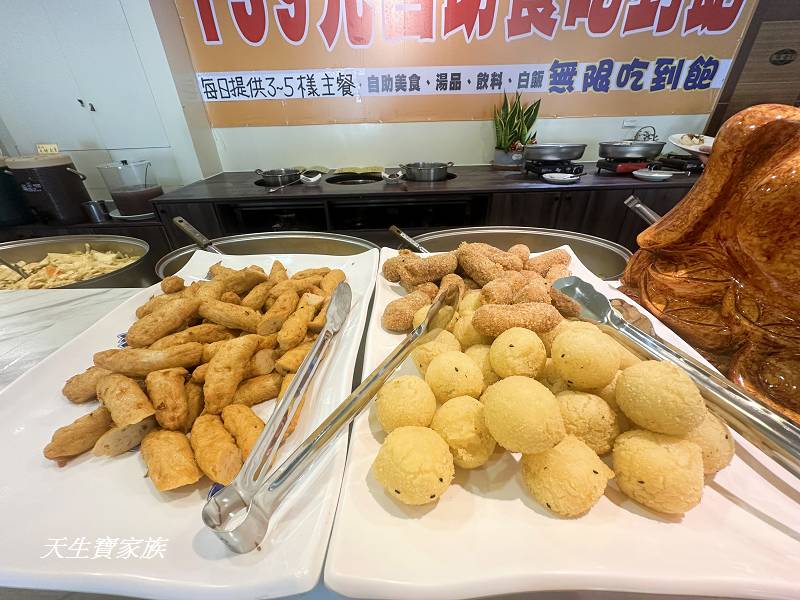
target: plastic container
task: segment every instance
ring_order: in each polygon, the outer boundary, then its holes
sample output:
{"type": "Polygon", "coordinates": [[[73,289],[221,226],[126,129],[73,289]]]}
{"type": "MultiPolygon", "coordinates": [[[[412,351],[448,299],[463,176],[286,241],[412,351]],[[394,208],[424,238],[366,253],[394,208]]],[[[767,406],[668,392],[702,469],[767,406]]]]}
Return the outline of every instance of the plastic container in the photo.
{"type": "Polygon", "coordinates": [[[145,160],[133,161],[122,160],[97,166],[115,204],[121,215],[141,215],[153,212],[152,199],[162,195],[163,191],[156,178],[150,161],[145,160]]]}
{"type": "Polygon", "coordinates": [[[6,164],[21,188],[27,204],[33,211],[37,219],[45,223],[74,224],[86,222],[86,216],[80,204],[91,200],[83,182],[85,176],[77,171],[69,155],[65,154],[41,154],[6,158],[6,164]]]}

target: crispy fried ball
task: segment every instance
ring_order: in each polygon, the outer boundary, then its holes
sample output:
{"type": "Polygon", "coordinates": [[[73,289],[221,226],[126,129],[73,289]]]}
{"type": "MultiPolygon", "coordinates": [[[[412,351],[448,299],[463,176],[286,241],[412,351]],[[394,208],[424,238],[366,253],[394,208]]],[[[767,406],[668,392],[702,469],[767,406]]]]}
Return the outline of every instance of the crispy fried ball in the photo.
{"type": "Polygon", "coordinates": [[[440,406],[436,412],[430,424],[431,429],[437,432],[448,444],[452,453],[455,465],[462,468],[471,469],[479,467],[486,463],[493,453],[496,445],[485,423],[483,404],[474,398],[467,396],[460,396],[451,399],[440,406]]]}
{"type": "Polygon", "coordinates": [[[704,482],[702,452],[697,444],[679,438],[641,430],[631,430],[620,435],[615,442],[613,450],[613,468],[619,488],[632,499],[651,509],[668,514],[682,514],[697,505],[701,499],[704,482]]]}
{"type": "Polygon", "coordinates": [[[591,393],[596,395],[603,399],[611,408],[614,412],[617,418],[617,422],[620,433],[627,431],[633,427],[629,419],[620,409],[616,401],[616,386],[622,371],[618,371],[610,383],[603,387],[591,391],[591,393]]]}
{"type": "Polygon", "coordinates": [[[704,402],[696,386],[686,373],[674,364],[663,361],[643,361],[623,370],[617,382],[616,391],[617,404],[630,420],[640,427],[654,432],[672,435],[684,435],[701,424],[705,417],[706,409],[704,402]]]}
{"type": "Polygon", "coordinates": [[[412,425],[426,427],[430,424],[437,407],[436,398],[428,385],[419,377],[407,375],[395,378],[384,384],[377,394],[376,399],[376,415],[384,431],[388,433],[399,427],[412,425]]]}
{"type": "Polygon", "coordinates": [[[448,445],[439,434],[429,428],[416,426],[408,426],[395,429],[385,439],[372,465],[372,471],[376,479],[384,488],[388,495],[403,503],[411,505],[420,505],[432,502],[441,496],[449,486],[454,475],[454,467],[453,458],[448,445]]]}
{"type": "Polygon", "coordinates": [[[483,375],[483,391],[490,385],[498,381],[500,378],[496,372],[492,368],[489,355],[491,346],[483,344],[478,344],[468,348],[464,351],[466,355],[470,357],[477,364],[481,370],[483,375]]]}
{"type": "Polygon", "coordinates": [[[530,257],[530,250],[528,246],[524,244],[516,244],[508,249],[508,253],[513,254],[519,257],[524,264],[530,257]]]}
{"type": "Polygon", "coordinates": [[[569,328],[556,337],[552,346],[552,356],[555,370],[567,383],[570,388],[584,390],[589,390],[605,386],[610,383],[619,368],[619,356],[611,341],[601,333],[582,329],[569,328]]]}
{"type": "Polygon", "coordinates": [[[718,417],[707,410],[705,417],[700,425],[680,437],[688,441],[696,443],[701,448],[702,454],[704,473],[708,475],[717,473],[730,463],[735,451],[735,445],[732,434],[726,424],[718,417]]]}
{"type": "MultiPolygon", "coordinates": [[[[441,307],[439,311],[429,324],[429,329],[434,329],[438,328],[442,329],[446,329],[455,316],[455,309],[451,306],[445,306],[447,305],[441,307]]],[[[426,318],[431,305],[427,304],[416,311],[413,317],[412,327],[415,328],[419,326],[426,318]]]]}
{"type": "Polygon", "coordinates": [[[552,343],[559,334],[570,328],[584,329],[599,332],[601,331],[595,324],[583,321],[567,320],[562,320],[553,328],[539,334],[545,346],[548,356],[552,356],[552,343]]]}
{"type": "Polygon", "coordinates": [[[492,436],[501,446],[510,451],[534,454],[549,449],[563,439],[565,430],[559,407],[554,395],[543,385],[534,379],[522,376],[513,376],[501,380],[487,388],[480,398],[484,404],[486,424],[492,436]]]}
{"type": "Polygon", "coordinates": [[[440,332],[436,338],[429,342],[424,343],[420,345],[412,351],[411,356],[413,361],[420,372],[424,376],[430,363],[434,357],[444,352],[451,351],[461,351],[461,345],[452,333],[445,330],[440,332]]]}
{"type": "Polygon", "coordinates": [[[490,358],[492,368],[499,376],[503,378],[515,375],[521,375],[533,378],[537,377],[544,367],[546,360],[546,352],[542,342],[536,333],[524,328],[514,327],[500,334],[491,345],[490,358]]]}
{"type": "Polygon", "coordinates": [[[448,351],[435,356],[430,363],[425,374],[425,380],[432,390],[438,402],[442,403],[452,398],[463,395],[478,397],[483,389],[483,379],[481,370],[475,362],[462,352],[448,351]]]}
{"type": "Polygon", "coordinates": [[[453,333],[460,343],[462,348],[465,349],[477,344],[491,344],[492,338],[478,332],[473,325],[473,313],[462,315],[455,324],[453,328],[453,333]]]}
{"type": "Polygon", "coordinates": [[[589,511],[604,493],[608,480],[614,477],[614,474],[588,445],[574,436],[568,434],[562,441],[552,448],[540,453],[524,455],[521,460],[522,474],[525,485],[536,500],[556,514],[566,517],[577,517],[589,511]]]}
{"type": "Polygon", "coordinates": [[[466,292],[462,298],[458,306],[458,312],[462,314],[473,312],[479,308],[481,304],[481,289],[474,289],[466,292]]]}
{"type": "Polygon", "coordinates": [[[613,337],[604,333],[614,344],[618,351],[620,358],[620,369],[623,370],[640,362],[642,362],[642,360],[624,345],[613,337]]]}
{"type": "Polygon", "coordinates": [[[585,392],[568,390],[560,392],[556,396],[567,433],[577,437],[585,443],[596,453],[600,455],[610,452],[615,438],[620,434],[616,415],[609,405],[599,397],[585,392]]]}

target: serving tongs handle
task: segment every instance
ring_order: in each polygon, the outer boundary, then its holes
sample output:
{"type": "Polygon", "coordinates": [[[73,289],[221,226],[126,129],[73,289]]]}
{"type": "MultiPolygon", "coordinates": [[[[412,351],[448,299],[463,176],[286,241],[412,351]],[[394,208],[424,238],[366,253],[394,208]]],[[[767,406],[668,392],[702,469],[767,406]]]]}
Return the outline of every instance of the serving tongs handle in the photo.
{"type": "Polygon", "coordinates": [[[557,280],[552,286],[577,302],[583,319],[611,327],[653,359],[669,361],[684,369],[699,387],[703,396],[710,404],[710,408],[725,419],[734,429],[800,480],[800,428],[786,418],[767,407],[742,388],[726,379],[674,346],[665,344],[629,323],[613,310],[607,298],[595,290],[592,285],[574,276],[557,280]]]}
{"type": "Polygon", "coordinates": [[[182,231],[199,247],[203,250],[206,250],[214,252],[218,254],[225,254],[215,246],[211,240],[204,235],[186,220],[183,217],[177,216],[172,219],[174,224],[182,231]]]}

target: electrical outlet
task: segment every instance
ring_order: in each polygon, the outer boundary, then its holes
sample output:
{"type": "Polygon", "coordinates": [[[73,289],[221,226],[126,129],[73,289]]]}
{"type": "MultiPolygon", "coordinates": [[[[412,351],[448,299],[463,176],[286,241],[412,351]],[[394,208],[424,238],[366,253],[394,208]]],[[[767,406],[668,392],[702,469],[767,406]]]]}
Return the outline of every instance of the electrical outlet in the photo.
{"type": "Polygon", "coordinates": [[[59,154],[59,149],[57,144],[36,144],[36,150],[38,154],[59,154]]]}
{"type": "Polygon", "coordinates": [[[639,126],[639,122],[638,119],[634,118],[624,118],[622,121],[622,128],[634,128],[639,126]]]}

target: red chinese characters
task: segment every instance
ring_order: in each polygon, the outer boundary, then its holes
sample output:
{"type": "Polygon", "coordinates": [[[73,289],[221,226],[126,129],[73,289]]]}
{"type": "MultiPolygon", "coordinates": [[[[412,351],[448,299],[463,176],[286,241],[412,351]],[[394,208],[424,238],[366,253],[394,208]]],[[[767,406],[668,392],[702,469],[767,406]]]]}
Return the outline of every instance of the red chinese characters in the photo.
{"type": "Polygon", "coordinates": [[[614,28],[620,15],[623,0],[568,0],[562,29],[577,29],[577,21],[584,21],[587,32],[594,37],[602,37],[608,35],[614,28]]]}
{"type": "Polygon", "coordinates": [[[382,0],[383,28],[384,37],[389,40],[408,39],[434,40],[434,0],[382,0]]]}
{"type": "Polygon", "coordinates": [[[374,10],[372,4],[367,0],[325,0],[325,6],[322,17],[317,25],[328,50],[332,50],[337,41],[342,23],[342,16],[344,16],[344,27],[348,43],[353,47],[366,47],[371,44],[373,37],[373,18],[374,10]]]}
{"type": "Polygon", "coordinates": [[[663,35],[672,31],[677,24],[681,11],[683,0],[634,0],[627,6],[621,34],[623,36],[633,33],[648,31],[652,31],[654,35],[663,35]]]}
{"type": "Polygon", "coordinates": [[[536,34],[547,39],[552,39],[559,21],[559,8],[555,0],[511,0],[508,15],[505,22],[506,40],[530,36],[536,34]]]}
{"type": "Polygon", "coordinates": [[[195,0],[195,7],[204,41],[206,45],[216,45],[223,44],[217,23],[213,0],[195,0]]]}
{"type": "Polygon", "coordinates": [[[692,0],[692,3],[686,11],[683,27],[683,35],[693,32],[701,34],[721,34],[730,30],[737,21],[746,0],[692,0]]]}
{"type": "Polygon", "coordinates": [[[308,0],[279,0],[279,3],[274,6],[275,19],[279,30],[286,41],[294,45],[299,45],[304,41],[307,34],[309,17],[308,14],[308,0]]]}
{"type": "Polygon", "coordinates": [[[483,39],[489,36],[493,32],[496,20],[498,1],[494,0],[443,0],[442,17],[442,38],[446,39],[461,28],[468,43],[477,35],[477,39],[483,39]]]}
{"type": "Polygon", "coordinates": [[[268,30],[268,12],[266,0],[229,0],[228,4],[233,21],[240,35],[244,41],[251,45],[257,46],[263,44],[267,36],[268,30]]]}

